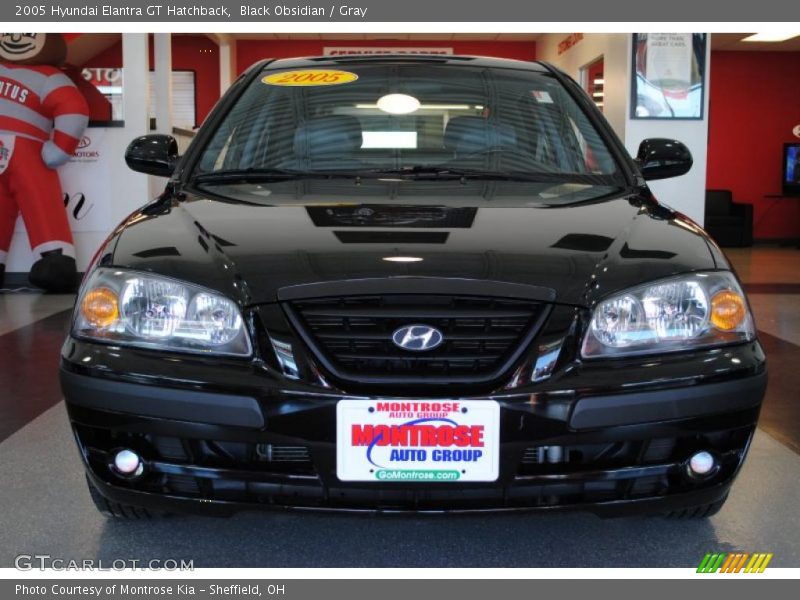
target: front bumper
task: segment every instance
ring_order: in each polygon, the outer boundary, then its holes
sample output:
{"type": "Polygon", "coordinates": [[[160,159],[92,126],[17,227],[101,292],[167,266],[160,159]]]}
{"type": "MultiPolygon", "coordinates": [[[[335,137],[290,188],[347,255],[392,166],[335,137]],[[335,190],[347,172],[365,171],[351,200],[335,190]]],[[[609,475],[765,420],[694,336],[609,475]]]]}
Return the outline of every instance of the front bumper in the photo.
{"type": "Polygon", "coordinates": [[[743,461],[755,428],[766,385],[764,354],[757,343],[658,359],[590,364],[568,369],[555,380],[528,389],[490,395],[501,405],[500,477],[493,483],[346,483],[336,478],[335,431],[337,401],[353,396],[280,384],[271,373],[246,364],[217,364],[201,358],[180,358],[171,377],[149,378],[138,373],[159,372],[149,361],[164,362],[148,352],[116,348],[112,359],[108,347],[68,340],[62,362],[62,385],[75,435],[91,481],[110,500],[168,511],[196,511],[222,514],[256,506],[383,511],[452,511],[581,508],[603,515],[664,512],[710,503],[725,497],[743,461]],[[146,459],[145,474],[135,480],[120,478],[109,467],[111,452],[122,447],[133,448],[146,459]],[[720,466],[708,479],[690,477],[685,465],[689,455],[700,450],[711,451],[720,466]],[[117,359],[128,368],[116,372],[108,367],[117,359]]]}

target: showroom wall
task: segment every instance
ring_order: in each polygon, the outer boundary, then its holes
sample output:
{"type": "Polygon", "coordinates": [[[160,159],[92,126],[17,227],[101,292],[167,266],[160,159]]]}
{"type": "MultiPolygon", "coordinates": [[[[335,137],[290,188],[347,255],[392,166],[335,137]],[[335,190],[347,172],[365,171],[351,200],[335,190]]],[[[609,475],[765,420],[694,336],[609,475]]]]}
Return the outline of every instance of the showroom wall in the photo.
{"type": "MultiPolygon", "coordinates": [[[[627,118],[625,134],[625,146],[634,157],[641,142],[647,138],[666,138],[679,140],[687,146],[691,153],[694,161],[692,168],[687,174],[679,177],[649,182],[649,186],[657,198],[662,201],[668,199],[667,203],[673,208],[682,212],[700,224],[704,224],[706,177],[708,146],[709,92],[704,95],[703,120],[655,120],[627,118]]],[[[706,92],[708,92],[709,76],[713,81],[713,68],[708,69],[710,49],[707,45],[706,72],[706,92]]]]}
{"type": "Polygon", "coordinates": [[[629,115],[630,107],[630,78],[632,43],[632,34],[578,34],[563,34],[543,34],[537,43],[538,58],[555,64],[577,80],[581,81],[581,71],[600,57],[604,58],[604,114],[631,154],[635,156],[639,145],[643,139],[657,137],[678,139],[688,146],[695,160],[692,170],[686,175],[676,178],[652,182],[650,186],[657,198],[669,198],[669,205],[702,224],[704,215],[708,134],[708,93],[705,97],[704,119],[687,121],[631,119],[629,115]]]}
{"type": "Polygon", "coordinates": [[[564,48],[564,42],[569,39],[569,34],[543,34],[537,42],[537,57],[541,60],[553,63],[578,81],[581,79],[581,70],[602,57],[604,61],[604,114],[618,135],[624,140],[628,99],[627,68],[630,50],[628,34],[583,34],[581,38],[568,48],[564,48]]]}
{"type": "Polygon", "coordinates": [[[795,199],[768,198],[764,196],[781,194],[781,155],[784,142],[800,141],[792,135],[792,128],[800,124],[800,52],[730,51],[714,51],[711,57],[712,70],[707,184],[709,188],[731,189],[737,202],[754,204],[754,238],[759,239],[784,239],[800,237],[800,203],[795,199]]]}
{"type": "Polygon", "coordinates": [[[332,40],[238,40],[236,50],[238,72],[242,72],[253,63],[265,58],[278,58],[322,55],[325,47],[357,47],[406,48],[410,47],[439,48],[452,48],[455,54],[490,56],[523,60],[533,60],[537,58],[537,44],[531,41],[505,41],[501,42],[493,41],[383,40],[332,40]]]}
{"type": "MultiPolygon", "coordinates": [[[[172,57],[173,69],[177,71],[186,70],[195,72],[196,101],[195,110],[197,125],[201,124],[220,96],[220,74],[219,51],[217,44],[204,35],[172,36],[172,57]]],[[[122,67],[122,43],[118,42],[85,63],[82,67],[117,68],[122,67]]],[[[150,53],[150,64],[153,65],[153,42],[151,34],[149,43],[150,53]]]]}

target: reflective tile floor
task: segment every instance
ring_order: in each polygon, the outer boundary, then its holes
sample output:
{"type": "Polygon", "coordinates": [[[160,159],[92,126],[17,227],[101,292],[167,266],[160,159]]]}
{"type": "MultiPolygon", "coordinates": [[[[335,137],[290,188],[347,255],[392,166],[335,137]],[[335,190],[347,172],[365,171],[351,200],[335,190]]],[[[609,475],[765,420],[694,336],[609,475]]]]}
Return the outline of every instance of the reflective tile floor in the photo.
{"type": "Polygon", "coordinates": [[[769,363],[770,381],[759,429],[742,472],[723,511],[707,521],[670,521],[656,518],[600,519],[588,514],[574,513],[439,517],[321,515],[300,513],[246,513],[227,519],[180,517],[161,521],[128,523],[107,521],[96,512],[86,492],[82,469],[70,434],[56,379],[58,350],[67,327],[72,297],[10,294],[0,296],[0,567],[12,566],[15,555],[41,553],[67,559],[193,559],[196,566],[280,567],[407,566],[525,567],[546,566],[696,566],[706,551],[774,552],[772,566],[800,566],[800,523],[795,514],[800,501],[800,264],[800,250],[759,248],[726,251],[747,287],[769,363]]]}

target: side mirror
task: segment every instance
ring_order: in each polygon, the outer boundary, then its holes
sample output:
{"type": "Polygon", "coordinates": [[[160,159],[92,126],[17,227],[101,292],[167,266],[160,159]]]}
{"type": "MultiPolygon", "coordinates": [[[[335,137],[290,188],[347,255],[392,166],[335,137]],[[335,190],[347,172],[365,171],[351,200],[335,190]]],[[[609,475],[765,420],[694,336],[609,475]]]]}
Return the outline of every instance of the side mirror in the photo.
{"type": "Polygon", "coordinates": [[[125,161],[129,168],[135,171],[152,175],[167,177],[171,176],[179,159],[177,142],[173,136],[162,134],[150,134],[134,139],[128,146],[125,153],[125,161]]]}
{"type": "Polygon", "coordinates": [[[644,180],[656,180],[680,176],[688,172],[693,164],[693,159],[689,150],[684,144],[676,140],[660,138],[650,138],[642,141],[639,147],[636,160],[640,167],[644,180]]]}

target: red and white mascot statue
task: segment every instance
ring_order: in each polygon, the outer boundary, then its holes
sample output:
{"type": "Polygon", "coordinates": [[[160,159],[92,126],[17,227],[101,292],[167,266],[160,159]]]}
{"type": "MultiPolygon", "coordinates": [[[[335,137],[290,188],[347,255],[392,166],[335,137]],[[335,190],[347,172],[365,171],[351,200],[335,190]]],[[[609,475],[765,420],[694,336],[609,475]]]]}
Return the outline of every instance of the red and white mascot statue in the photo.
{"type": "Polygon", "coordinates": [[[5,264],[17,217],[21,213],[35,258],[29,277],[31,283],[50,292],[72,291],[76,284],[75,250],[63,199],[63,193],[56,169],[68,161],[77,146],[88,123],[89,109],[84,98],[70,79],[60,69],[66,58],[66,44],[61,34],[28,34],[0,33],[0,282],[5,271],[5,264]]]}

